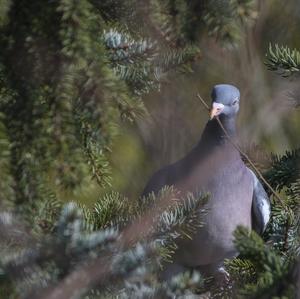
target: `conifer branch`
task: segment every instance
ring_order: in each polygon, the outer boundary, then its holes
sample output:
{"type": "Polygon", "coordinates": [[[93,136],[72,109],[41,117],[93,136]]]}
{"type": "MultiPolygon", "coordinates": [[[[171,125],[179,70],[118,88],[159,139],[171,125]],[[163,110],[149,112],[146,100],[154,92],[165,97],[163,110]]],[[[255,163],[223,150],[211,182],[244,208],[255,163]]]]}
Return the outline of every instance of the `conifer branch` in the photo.
{"type": "Polygon", "coordinates": [[[267,59],[265,63],[269,70],[278,72],[281,76],[286,77],[287,77],[291,76],[295,74],[299,74],[300,70],[300,52],[296,49],[291,50],[291,49],[285,46],[280,46],[276,43],[274,47],[271,43],[268,50],[267,59]]]}

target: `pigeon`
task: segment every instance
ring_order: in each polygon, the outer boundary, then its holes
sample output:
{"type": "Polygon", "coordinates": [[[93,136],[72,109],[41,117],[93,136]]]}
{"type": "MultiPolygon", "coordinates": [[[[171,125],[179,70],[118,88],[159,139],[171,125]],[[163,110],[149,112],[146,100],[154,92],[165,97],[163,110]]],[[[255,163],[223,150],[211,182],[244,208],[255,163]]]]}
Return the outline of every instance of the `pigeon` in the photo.
{"type": "Polygon", "coordinates": [[[178,249],[175,254],[173,263],[166,269],[165,278],[167,279],[178,273],[188,269],[197,269],[201,272],[208,275],[219,275],[228,280],[228,274],[224,267],[224,260],[236,257],[238,253],[234,245],[233,233],[237,227],[241,225],[262,234],[266,228],[270,217],[270,202],[267,194],[254,172],[249,169],[242,160],[239,152],[228,139],[229,134],[231,140],[236,141],[236,117],[239,111],[240,95],[238,88],[229,84],[218,84],[213,87],[211,95],[212,101],[209,120],[206,125],[200,140],[188,154],[178,161],[159,170],[151,177],[142,194],[142,198],[146,198],[151,193],[157,194],[164,186],[172,186],[183,195],[190,193],[197,194],[203,190],[210,193],[210,197],[205,207],[208,212],[204,215],[199,213],[203,224],[190,239],[179,240],[178,249]],[[227,137],[217,121],[217,116],[228,133],[227,137]]]}

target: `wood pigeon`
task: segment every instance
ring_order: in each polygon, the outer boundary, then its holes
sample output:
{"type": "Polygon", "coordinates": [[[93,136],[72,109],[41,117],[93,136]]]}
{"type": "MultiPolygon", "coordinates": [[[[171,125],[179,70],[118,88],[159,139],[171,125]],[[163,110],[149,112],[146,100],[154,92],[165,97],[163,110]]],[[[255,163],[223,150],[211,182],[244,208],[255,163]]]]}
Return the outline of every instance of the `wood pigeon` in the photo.
{"type": "Polygon", "coordinates": [[[206,206],[208,214],[198,216],[203,218],[204,226],[198,229],[192,240],[181,240],[174,258],[174,263],[169,266],[166,272],[166,278],[186,269],[195,268],[209,275],[216,275],[220,274],[227,277],[227,273],[223,267],[223,259],[235,257],[238,253],[233,243],[233,233],[239,224],[253,229],[259,233],[263,233],[270,218],[270,201],[263,187],[253,172],[244,164],[238,151],[228,140],[216,119],[217,115],[230,137],[234,140],[236,136],[236,128],[235,123],[240,101],[240,92],[235,86],[227,84],[214,85],[211,96],[212,100],[210,118],[198,143],[187,155],[178,161],[159,170],[151,177],[142,194],[143,198],[152,192],[157,193],[164,185],[173,186],[183,195],[189,192],[196,193],[200,191],[208,191],[211,196],[206,206]]]}

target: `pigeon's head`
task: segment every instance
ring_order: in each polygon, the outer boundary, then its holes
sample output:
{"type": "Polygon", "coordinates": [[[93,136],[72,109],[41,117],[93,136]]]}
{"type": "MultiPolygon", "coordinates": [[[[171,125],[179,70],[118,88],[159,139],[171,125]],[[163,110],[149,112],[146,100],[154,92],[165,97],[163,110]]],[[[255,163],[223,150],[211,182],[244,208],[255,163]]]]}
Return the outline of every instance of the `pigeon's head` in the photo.
{"type": "Polygon", "coordinates": [[[211,94],[212,100],[212,104],[210,114],[210,118],[212,119],[217,116],[222,115],[224,115],[228,117],[235,117],[239,110],[240,91],[239,93],[239,91],[235,86],[227,84],[219,84],[214,86],[211,94]]]}

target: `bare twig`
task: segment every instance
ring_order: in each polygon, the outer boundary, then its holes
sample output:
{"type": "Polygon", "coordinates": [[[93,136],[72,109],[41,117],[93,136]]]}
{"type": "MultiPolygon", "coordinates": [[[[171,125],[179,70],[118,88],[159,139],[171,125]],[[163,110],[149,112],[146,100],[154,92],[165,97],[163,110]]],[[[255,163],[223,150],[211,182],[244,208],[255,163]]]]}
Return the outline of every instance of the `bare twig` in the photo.
{"type": "MultiPolygon", "coordinates": [[[[219,117],[215,117],[218,123],[223,131],[226,137],[229,141],[242,156],[247,160],[251,167],[255,172],[268,188],[272,193],[278,200],[282,206],[283,208],[287,210],[287,208],[284,202],[277,192],[272,188],[272,187],[267,181],[262,174],[248,156],[240,147],[239,145],[234,142],[227,132],[220,120],[219,117]]],[[[203,100],[199,93],[197,96],[208,111],[210,110],[210,108],[207,103],[203,100]]]]}

